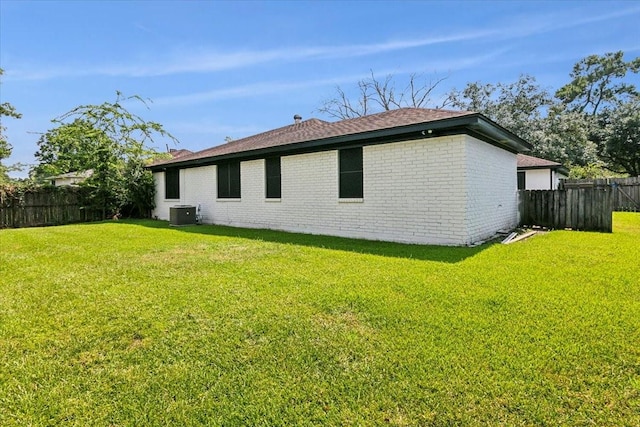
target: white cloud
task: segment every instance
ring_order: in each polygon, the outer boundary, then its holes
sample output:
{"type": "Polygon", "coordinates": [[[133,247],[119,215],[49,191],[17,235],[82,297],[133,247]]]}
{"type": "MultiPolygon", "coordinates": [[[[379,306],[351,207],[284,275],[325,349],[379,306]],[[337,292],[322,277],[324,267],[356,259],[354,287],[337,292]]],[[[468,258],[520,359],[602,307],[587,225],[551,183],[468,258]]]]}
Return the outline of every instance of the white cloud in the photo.
{"type": "MultiPolygon", "coordinates": [[[[227,99],[245,98],[299,90],[307,88],[325,86],[332,86],[344,84],[352,84],[371,75],[368,73],[344,75],[323,79],[289,82],[273,81],[250,84],[221,89],[216,89],[181,95],[160,97],[154,98],[154,106],[166,106],[177,107],[227,99]]],[[[486,62],[491,61],[509,50],[509,48],[505,47],[482,55],[445,60],[441,58],[433,61],[429,61],[429,66],[435,69],[451,71],[474,67],[486,62]]],[[[414,72],[417,68],[402,67],[404,68],[392,68],[376,71],[376,76],[384,76],[388,74],[404,74],[414,72]]]]}
{"type": "MultiPolygon", "coordinates": [[[[126,64],[110,64],[92,65],[80,63],[52,67],[40,64],[27,64],[22,70],[6,71],[5,80],[41,80],[90,76],[133,77],[151,77],[193,73],[208,73],[256,66],[269,63],[348,58],[363,56],[370,56],[440,44],[477,41],[496,42],[548,33],[574,27],[589,25],[640,13],[640,8],[632,7],[605,14],[584,17],[575,11],[563,14],[543,14],[531,16],[508,17],[509,23],[479,30],[418,38],[391,40],[376,43],[329,46],[306,46],[266,50],[249,50],[229,52],[213,50],[195,50],[170,53],[159,59],[146,59],[126,64]]],[[[141,30],[148,31],[146,27],[138,26],[141,30]]]]}
{"type": "Polygon", "coordinates": [[[528,16],[511,17],[512,23],[506,26],[502,29],[503,38],[507,39],[539,35],[576,27],[593,24],[616,19],[621,17],[633,15],[640,13],[640,7],[634,7],[618,10],[606,14],[592,15],[586,16],[585,11],[580,5],[581,9],[576,9],[563,13],[550,13],[528,16]]]}
{"type": "Polygon", "coordinates": [[[290,62],[320,59],[333,59],[372,55],[445,43],[479,39],[495,34],[494,30],[486,31],[480,31],[417,39],[388,41],[380,43],[336,46],[298,47],[258,51],[219,52],[213,51],[196,51],[174,54],[162,60],[150,61],[125,65],[109,65],[89,66],[78,64],[72,66],[56,67],[28,66],[24,71],[7,72],[7,80],[40,80],[57,78],[91,76],[99,75],[106,76],[148,77],[190,73],[206,73],[247,67],[274,62],[290,62]]]}
{"type": "Polygon", "coordinates": [[[177,133],[199,134],[208,136],[221,134],[226,135],[250,135],[261,131],[262,129],[252,125],[244,126],[232,126],[222,123],[218,123],[211,121],[185,121],[173,122],[169,121],[163,126],[167,129],[171,129],[172,132],[177,133]]]}
{"type": "Polygon", "coordinates": [[[181,106],[197,104],[216,100],[251,97],[261,95],[283,92],[316,86],[333,85],[342,83],[348,79],[356,81],[364,76],[352,76],[350,77],[340,77],[310,81],[288,82],[280,82],[276,81],[268,82],[263,82],[245,85],[222,89],[217,89],[182,95],[173,96],[159,97],[154,100],[154,106],[181,106]]]}

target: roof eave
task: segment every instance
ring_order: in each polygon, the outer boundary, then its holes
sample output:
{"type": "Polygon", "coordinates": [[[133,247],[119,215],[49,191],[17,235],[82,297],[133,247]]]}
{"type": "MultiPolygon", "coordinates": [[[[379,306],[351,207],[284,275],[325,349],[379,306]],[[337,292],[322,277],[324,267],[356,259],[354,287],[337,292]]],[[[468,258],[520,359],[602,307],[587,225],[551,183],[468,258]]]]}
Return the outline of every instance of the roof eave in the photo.
{"type": "Polygon", "coordinates": [[[564,166],[560,164],[556,164],[558,165],[549,165],[527,166],[519,166],[516,168],[520,171],[533,170],[540,170],[549,169],[568,176],[569,172],[569,169],[564,166]]]}
{"type": "Polygon", "coordinates": [[[494,122],[479,114],[474,116],[477,121],[469,126],[475,131],[508,148],[512,151],[517,153],[529,151],[533,148],[531,144],[494,122]]]}

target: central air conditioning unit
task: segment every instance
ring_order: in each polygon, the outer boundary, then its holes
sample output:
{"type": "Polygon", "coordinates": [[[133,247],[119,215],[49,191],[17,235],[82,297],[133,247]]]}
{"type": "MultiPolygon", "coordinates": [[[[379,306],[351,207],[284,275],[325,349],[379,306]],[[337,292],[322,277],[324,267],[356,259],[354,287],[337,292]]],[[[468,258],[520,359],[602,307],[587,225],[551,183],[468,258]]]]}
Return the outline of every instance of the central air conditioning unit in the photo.
{"type": "Polygon", "coordinates": [[[196,207],[188,205],[177,205],[170,208],[170,226],[195,225],[196,223],[196,207]]]}

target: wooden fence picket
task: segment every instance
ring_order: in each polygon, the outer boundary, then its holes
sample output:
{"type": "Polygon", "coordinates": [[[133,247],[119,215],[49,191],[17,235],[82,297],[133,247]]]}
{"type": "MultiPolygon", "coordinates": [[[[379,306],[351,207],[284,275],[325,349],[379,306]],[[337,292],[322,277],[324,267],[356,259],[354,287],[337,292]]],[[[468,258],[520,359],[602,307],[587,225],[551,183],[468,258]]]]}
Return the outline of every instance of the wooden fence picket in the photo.
{"type": "Polygon", "coordinates": [[[567,228],[580,230],[612,232],[612,197],[614,193],[610,188],[574,188],[565,190],[523,190],[519,191],[520,204],[520,224],[526,226],[539,226],[554,229],[563,229],[567,228]]]}
{"type": "Polygon", "coordinates": [[[26,191],[7,194],[0,191],[0,228],[18,228],[51,225],[58,225],[72,223],[93,221],[102,219],[99,211],[87,208],[82,201],[82,193],[81,189],[70,187],[55,188],[45,187],[26,191]]]}
{"type": "Polygon", "coordinates": [[[563,229],[567,228],[578,230],[612,232],[612,211],[631,211],[640,212],[640,177],[633,178],[619,178],[588,180],[563,180],[559,190],[519,190],[519,202],[520,224],[524,226],[538,226],[556,229],[563,229]]]}

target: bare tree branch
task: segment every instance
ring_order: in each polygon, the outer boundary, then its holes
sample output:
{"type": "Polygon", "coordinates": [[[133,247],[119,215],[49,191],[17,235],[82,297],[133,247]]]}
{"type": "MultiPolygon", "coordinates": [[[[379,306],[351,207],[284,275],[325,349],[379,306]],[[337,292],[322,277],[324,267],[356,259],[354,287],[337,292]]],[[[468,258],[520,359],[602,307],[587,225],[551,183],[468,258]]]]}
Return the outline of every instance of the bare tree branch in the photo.
{"type": "Polygon", "coordinates": [[[409,84],[405,92],[410,94],[411,98],[410,106],[416,108],[422,108],[431,104],[431,95],[435,88],[439,86],[443,81],[447,79],[449,75],[437,78],[435,81],[431,78],[427,83],[426,79],[421,85],[416,80],[422,76],[415,73],[411,73],[409,81],[409,84]]]}
{"type": "MultiPolygon", "coordinates": [[[[422,108],[429,107],[432,103],[431,95],[436,87],[450,76],[440,77],[434,79],[419,81],[421,74],[411,74],[404,90],[396,91],[396,78],[390,74],[381,80],[376,77],[372,70],[371,76],[357,82],[357,93],[352,97],[338,85],[336,89],[335,97],[324,101],[318,111],[334,118],[345,119],[360,117],[373,113],[407,107],[422,108]]],[[[442,108],[451,101],[444,100],[441,106],[432,106],[432,108],[442,108]]]]}

